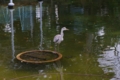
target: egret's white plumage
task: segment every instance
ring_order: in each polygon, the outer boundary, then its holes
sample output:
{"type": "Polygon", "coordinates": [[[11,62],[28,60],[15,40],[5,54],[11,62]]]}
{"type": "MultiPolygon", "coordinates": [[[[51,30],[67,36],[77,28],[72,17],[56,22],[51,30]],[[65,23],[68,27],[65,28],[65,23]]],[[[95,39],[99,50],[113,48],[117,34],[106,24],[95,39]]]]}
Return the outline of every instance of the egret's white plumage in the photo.
{"type": "Polygon", "coordinates": [[[63,38],[64,34],[63,31],[68,30],[70,30],[65,27],[64,26],[61,30],[61,33],[56,35],[55,36],[53,40],[53,42],[57,43],[55,44],[60,44],[64,39],[63,38]]]}

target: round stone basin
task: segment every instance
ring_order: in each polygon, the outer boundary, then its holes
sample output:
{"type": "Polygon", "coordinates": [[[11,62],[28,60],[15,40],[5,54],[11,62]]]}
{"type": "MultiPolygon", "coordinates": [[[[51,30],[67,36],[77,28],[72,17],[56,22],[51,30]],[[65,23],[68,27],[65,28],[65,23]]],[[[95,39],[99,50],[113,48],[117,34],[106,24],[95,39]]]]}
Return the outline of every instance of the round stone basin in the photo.
{"type": "Polygon", "coordinates": [[[62,54],[59,53],[55,51],[45,50],[33,50],[31,51],[27,51],[19,53],[16,57],[16,58],[22,62],[33,63],[47,63],[56,61],[61,59],[62,58],[62,54]]]}

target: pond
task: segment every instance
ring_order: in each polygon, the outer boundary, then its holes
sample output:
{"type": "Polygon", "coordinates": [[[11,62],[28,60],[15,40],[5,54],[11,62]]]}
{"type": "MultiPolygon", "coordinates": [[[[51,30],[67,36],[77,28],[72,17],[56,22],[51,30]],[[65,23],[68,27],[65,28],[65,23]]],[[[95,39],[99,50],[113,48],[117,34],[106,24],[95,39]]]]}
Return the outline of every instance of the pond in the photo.
{"type": "MultiPolygon", "coordinates": [[[[119,80],[120,78],[120,68],[119,70],[120,64],[120,36],[120,7],[118,3],[119,1],[108,0],[104,1],[98,0],[89,2],[85,2],[85,0],[80,0],[82,1],[77,0],[71,1],[73,0],[66,0],[66,3],[62,0],[59,1],[55,0],[47,0],[36,2],[32,0],[31,2],[26,0],[25,4],[21,4],[21,0],[16,0],[15,4],[14,9],[8,9],[6,5],[0,5],[0,80],[119,80]],[[16,59],[16,55],[22,52],[31,50],[48,50],[60,52],[63,56],[61,60],[56,62],[43,64],[35,64],[25,63],[21,62],[16,59]],[[55,46],[53,39],[55,35],[60,33],[62,27],[65,27],[69,29],[68,31],[64,31],[64,39],[59,46],[55,46]]],[[[9,4],[5,2],[4,2],[4,4],[9,4]]]]}

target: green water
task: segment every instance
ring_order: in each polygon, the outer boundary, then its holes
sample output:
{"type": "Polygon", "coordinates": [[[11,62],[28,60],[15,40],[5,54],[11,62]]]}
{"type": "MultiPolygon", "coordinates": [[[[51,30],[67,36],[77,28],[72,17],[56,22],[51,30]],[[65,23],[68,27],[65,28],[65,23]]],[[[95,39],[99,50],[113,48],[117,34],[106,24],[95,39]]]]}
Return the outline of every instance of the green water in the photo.
{"type": "MultiPolygon", "coordinates": [[[[119,59],[120,45],[120,18],[119,11],[120,7],[118,5],[117,0],[113,2],[111,0],[104,2],[91,2],[86,2],[82,0],[80,1],[76,0],[72,1],[67,0],[66,2],[60,1],[57,2],[52,0],[46,0],[42,2],[35,2],[34,4],[24,5],[19,4],[14,7],[14,10],[9,10],[6,5],[0,6],[0,80],[115,80],[120,78],[119,69],[120,63],[119,59]],[[63,58],[59,61],[53,63],[43,64],[35,64],[23,63],[15,59],[15,57],[18,53],[31,50],[55,50],[55,49],[63,55],[63,58]],[[55,47],[53,42],[53,38],[56,34],[60,33],[60,31],[63,26],[65,26],[70,30],[64,32],[64,39],[59,46],[60,47],[55,47]],[[7,29],[5,28],[6,24],[9,24],[11,25],[11,27],[8,25],[7,29]],[[11,16],[13,11],[13,17],[11,16]],[[13,23],[11,22],[13,18],[13,23]]],[[[20,1],[15,1],[17,5],[20,1]]],[[[26,4],[28,3],[23,3],[26,4]]]]}

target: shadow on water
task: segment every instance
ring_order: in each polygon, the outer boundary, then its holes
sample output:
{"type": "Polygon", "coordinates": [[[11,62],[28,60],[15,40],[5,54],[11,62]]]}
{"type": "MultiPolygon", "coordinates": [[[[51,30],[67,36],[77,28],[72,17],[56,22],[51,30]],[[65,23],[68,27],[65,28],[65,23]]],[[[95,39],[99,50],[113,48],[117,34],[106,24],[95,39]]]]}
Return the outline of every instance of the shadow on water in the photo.
{"type": "MultiPolygon", "coordinates": [[[[93,1],[77,0],[72,1],[70,0],[66,0],[66,2],[63,0],[58,1],[56,0],[45,0],[40,2],[36,2],[32,5],[28,3],[30,5],[21,5],[22,1],[15,1],[16,6],[10,10],[5,5],[0,6],[0,63],[0,79],[3,80],[29,80],[67,80],[120,80],[119,60],[120,34],[120,22],[119,24],[120,19],[119,10],[120,6],[119,5],[119,1],[107,0],[106,1],[100,0],[93,1]],[[64,40],[59,46],[59,52],[64,56],[61,60],[53,63],[41,64],[35,64],[23,63],[17,60],[16,60],[15,56],[19,53],[24,51],[33,50],[54,50],[53,38],[56,34],[60,33],[60,31],[63,26],[67,27],[70,31],[66,31],[64,36],[64,40]]],[[[7,2],[4,0],[3,4],[7,2]]]]}

